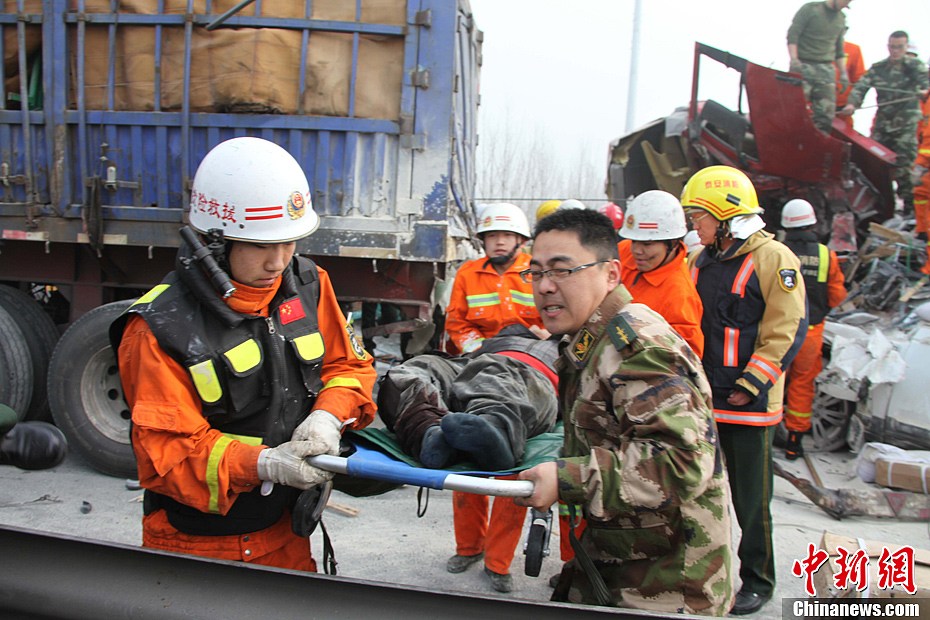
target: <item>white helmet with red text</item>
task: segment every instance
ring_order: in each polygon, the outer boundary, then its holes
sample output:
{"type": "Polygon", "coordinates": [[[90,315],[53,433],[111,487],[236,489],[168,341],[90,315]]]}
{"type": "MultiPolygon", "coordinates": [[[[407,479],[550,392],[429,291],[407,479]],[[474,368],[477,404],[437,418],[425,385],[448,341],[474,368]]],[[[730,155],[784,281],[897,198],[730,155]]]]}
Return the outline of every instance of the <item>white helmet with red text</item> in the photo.
{"type": "Polygon", "coordinates": [[[527,239],[531,237],[528,220],[522,209],[512,203],[489,203],[480,213],[480,217],[476,231],[480,238],[484,233],[498,231],[515,233],[527,239]]]}
{"type": "Polygon", "coordinates": [[[189,221],[192,228],[201,233],[219,229],[224,239],[255,243],[282,243],[294,241],[310,235],[319,227],[320,219],[312,208],[309,186],[306,176],[296,159],[283,148],[270,141],[253,137],[240,137],[224,141],[209,151],[199,165],[192,184],[189,221]]]}
{"type": "Polygon", "coordinates": [[[687,233],[684,211],[678,199],[670,193],[659,190],[650,190],[640,194],[633,199],[627,208],[623,225],[619,233],[622,237],[636,241],[654,241],[680,239],[687,233]]]}

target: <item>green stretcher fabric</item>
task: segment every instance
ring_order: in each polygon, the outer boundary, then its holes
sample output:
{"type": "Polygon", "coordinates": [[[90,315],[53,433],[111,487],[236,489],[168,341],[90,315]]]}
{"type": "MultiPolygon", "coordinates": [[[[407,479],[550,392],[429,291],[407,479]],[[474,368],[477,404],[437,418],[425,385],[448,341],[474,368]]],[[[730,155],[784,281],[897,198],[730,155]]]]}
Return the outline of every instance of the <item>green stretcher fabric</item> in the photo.
{"type": "MultiPolygon", "coordinates": [[[[449,466],[443,469],[456,473],[472,473],[490,475],[511,473],[530,468],[541,463],[554,460],[558,457],[563,441],[563,427],[560,422],[553,431],[536,436],[527,441],[524,457],[517,467],[503,471],[491,472],[477,468],[473,463],[464,461],[449,466]]],[[[394,434],[385,428],[369,428],[347,431],[346,436],[350,441],[361,440],[371,444],[399,460],[411,466],[420,468],[424,467],[420,462],[403,452],[394,434]]]]}

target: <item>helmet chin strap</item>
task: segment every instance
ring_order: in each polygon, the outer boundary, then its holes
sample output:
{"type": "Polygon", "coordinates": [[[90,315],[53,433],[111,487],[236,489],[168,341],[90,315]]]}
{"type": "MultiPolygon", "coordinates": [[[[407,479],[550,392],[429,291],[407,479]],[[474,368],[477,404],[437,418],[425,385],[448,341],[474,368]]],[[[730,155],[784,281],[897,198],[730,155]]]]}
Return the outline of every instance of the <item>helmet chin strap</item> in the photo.
{"type": "Polygon", "coordinates": [[[509,264],[514,258],[519,247],[518,243],[508,254],[500,256],[489,257],[488,261],[495,266],[501,266],[509,264]]]}
{"type": "Polygon", "coordinates": [[[722,244],[723,240],[731,237],[729,223],[730,222],[725,220],[720,222],[718,227],[715,233],[714,246],[719,255],[723,251],[722,244]]]}

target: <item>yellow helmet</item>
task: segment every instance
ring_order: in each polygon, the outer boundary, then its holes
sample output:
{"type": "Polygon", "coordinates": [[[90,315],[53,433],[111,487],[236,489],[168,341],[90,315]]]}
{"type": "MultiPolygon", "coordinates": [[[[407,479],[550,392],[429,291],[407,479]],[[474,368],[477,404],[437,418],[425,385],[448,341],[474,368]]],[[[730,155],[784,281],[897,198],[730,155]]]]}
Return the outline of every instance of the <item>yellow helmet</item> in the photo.
{"type": "Polygon", "coordinates": [[[701,169],[690,178],[683,189],[681,196],[681,204],[684,209],[701,209],[708,212],[718,221],[725,221],[741,215],[761,214],[763,210],[759,205],[756,192],[752,183],[745,173],[733,167],[718,165],[701,169]]]}
{"type": "Polygon", "coordinates": [[[558,210],[561,205],[562,200],[548,200],[541,203],[536,211],[535,218],[538,221],[558,210]]]}

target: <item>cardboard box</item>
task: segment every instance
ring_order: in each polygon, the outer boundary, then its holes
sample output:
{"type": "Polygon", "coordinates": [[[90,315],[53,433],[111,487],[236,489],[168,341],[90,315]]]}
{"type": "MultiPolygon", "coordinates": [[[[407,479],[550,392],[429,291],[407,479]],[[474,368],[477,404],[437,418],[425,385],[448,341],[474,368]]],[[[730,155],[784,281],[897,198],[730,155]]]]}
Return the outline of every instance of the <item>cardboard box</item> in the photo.
{"type": "Polygon", "coordinates": [[[876,484],[887,487],[907,490],[925,494],[930,493],[930,464],[917,462],[899,461],[888,458],[880,458],[875,460],[876,484]]]}
{"type": "Polygon", "coordinates": [[[817,597],[824,598],[925,598],[930,597],[930,551],[914,547],[914,582],[917,592],[913,595],[908,594],[901,585],[896,584],[890,589],[879,589],[879,560],[885,547],[892,555],[905,546],[901,543],[878,542],[854,538],[849,536],[832,533],[825,531],[820,542],[820,548],[829,554],[829,560],[812,576],[817,597]],[[838,546],[843,548],[851,555],[861,548],[866,551],[868,558],[869,586],[865,592],[858,591],[855,582],[846,589],[838,589],[834,583],[834,575],[840,571],[837,562],[839,557],[838,546]]]}

